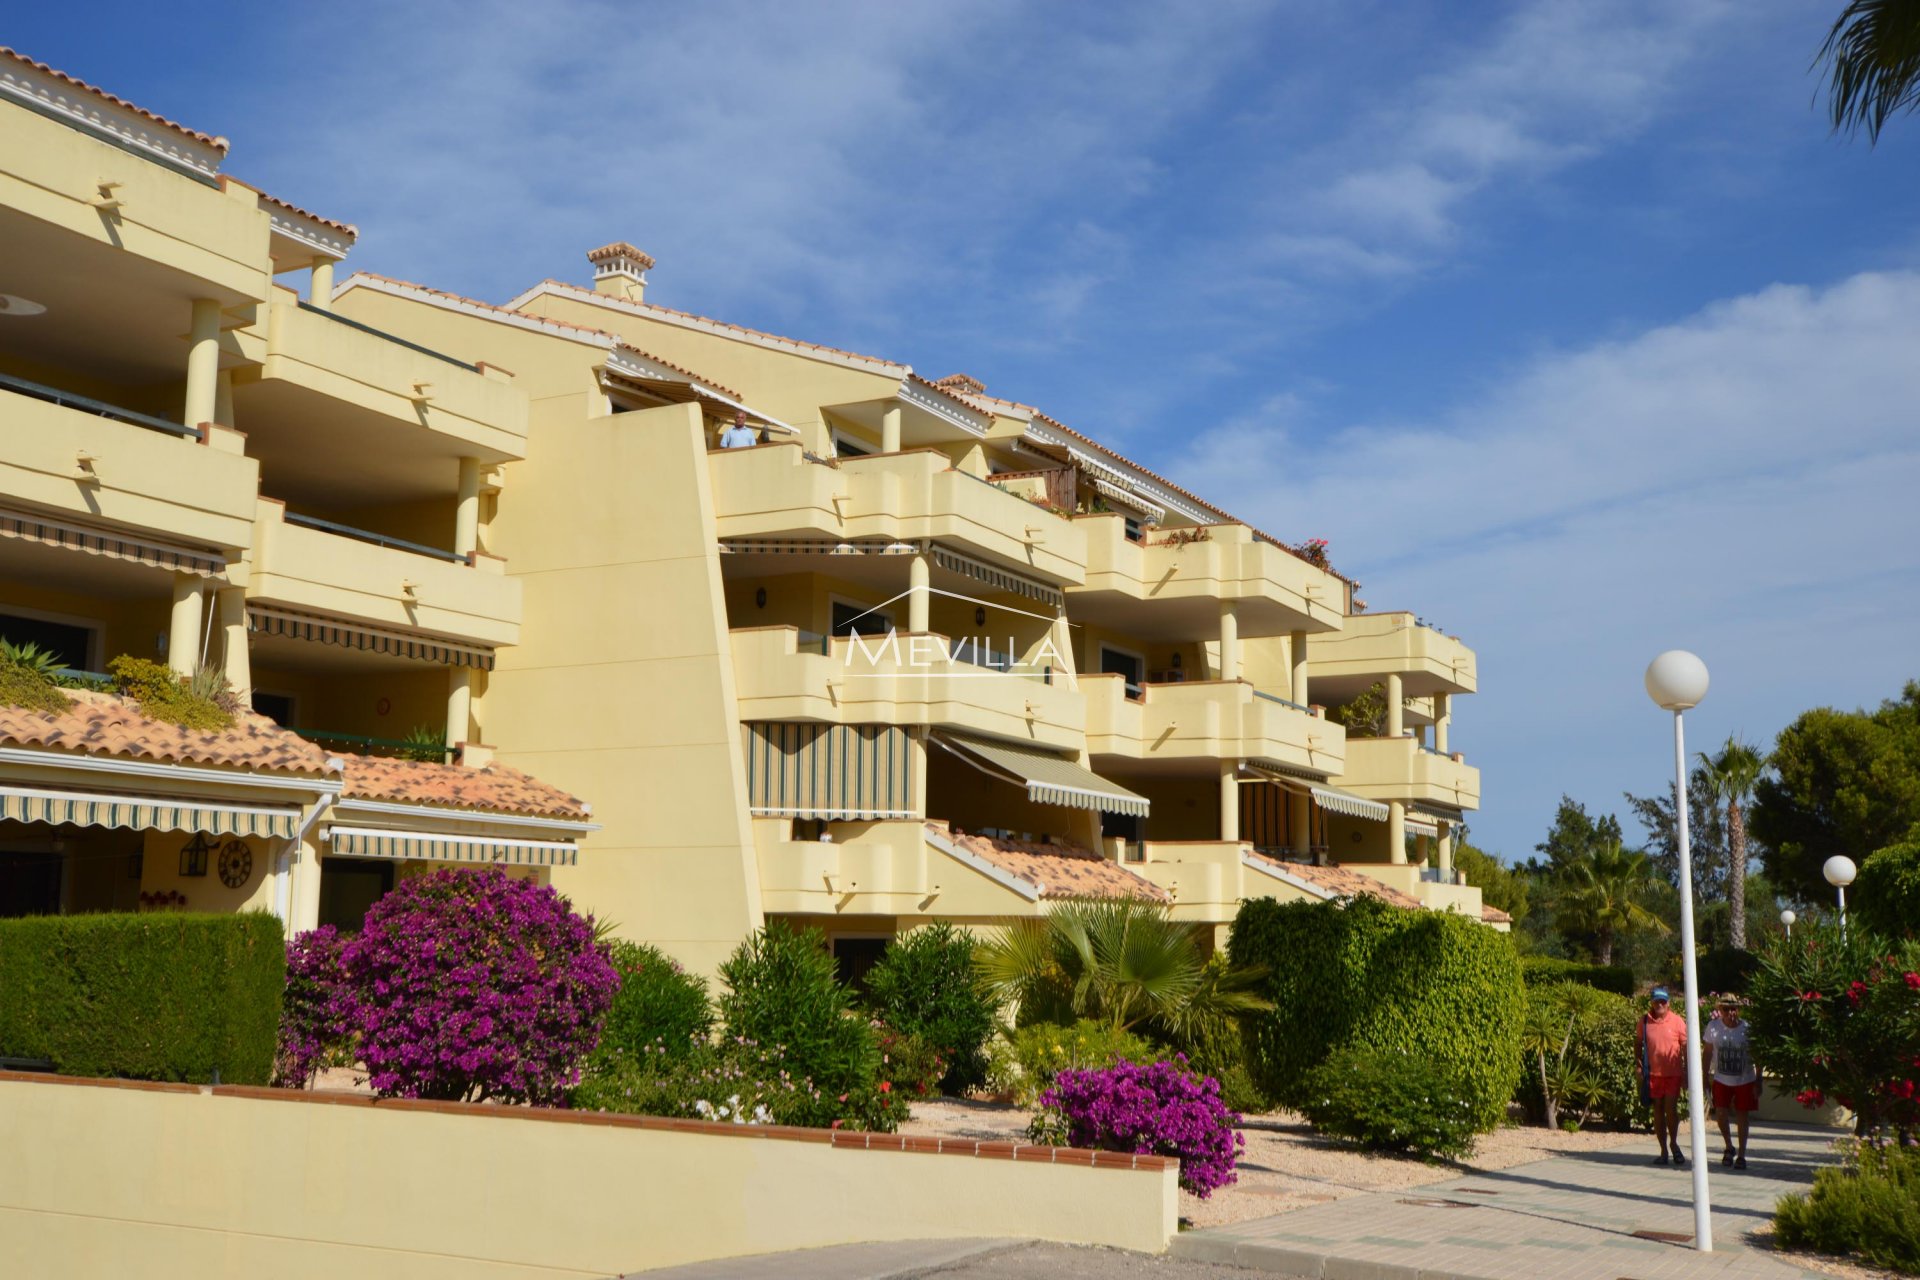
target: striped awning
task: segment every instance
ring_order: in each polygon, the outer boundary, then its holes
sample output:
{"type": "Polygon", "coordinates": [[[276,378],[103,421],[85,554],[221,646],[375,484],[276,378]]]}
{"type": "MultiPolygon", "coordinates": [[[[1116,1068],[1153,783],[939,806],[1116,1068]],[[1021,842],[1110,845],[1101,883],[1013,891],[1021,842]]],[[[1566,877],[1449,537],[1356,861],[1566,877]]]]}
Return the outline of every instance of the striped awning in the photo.
{"type": "Polygon", "coordinates": [[[948,733],[937,733],[932,740],[970,765],[999,779],[1025,786],[1031,801],[1143,817],[1149,813],[1149,800],[1103,778],[1057,752],[948,733]]]}
{"type": "Polygon", "coordinates": [[[1378,821],[1387,821],[1390,807],[1385,803],[1364,798],[1329,787],[1316,786],[1311,789],[1312,797],[1323,809],[1344,815],[1378,821]]]}
{"type": "Polygon", "coordinates": [[[333,825],[326,830],[332,856],[403,861],[417,860],[462,863],[551,866],[577,865],[578,849],[573,841],[546,841],[333,825]]]}
{"type": "Polygon", "coordinates": [[[718,548],[722,554],[752,555],[765,554],[860,556],[864,555],[907,556],[919,554],[922,548],[918,543],[890,540],[847,541],[818,538],[760,539],[750,538],[719,539],[718,548]]]}
{"type": "Polygon", "coordinates": [[[494,650],[370,626],[341,619],[249,603],[247,616],[249,632],[336,645],[419,661],[491,671],[496,663],[494,650]]]}
{"type": "Polygon", "coordinates": [[[231,805],[171,798],[72,791],[6,785],[0,787],[0,819],[21,822],[122,829],[194,832],[210,834],[286,838],[295,834],[301,812],[298,808],[231,805]]]}
{"type": "Polygon", "coordinates": [[[743,725],[748,797],[753,816],[834,820],[876,820],[917,817],[913,794],[911,746],[906,728],[886,725],[840,725],[794,722],[754,722],[743,725]]]}
{"type": "Polygon", "coordinates": [[[1130,487],[1095,475],[1092,480],[1095,491],[1109,501],[1145,516],[1156,523],[1165,522],[1166,509],[1140,495],[1130,487]]]}
{"type": "Polygon", "coordinates": [[[82,524],[50,520],[24,512],[0,510],[0,536],[147,565],[152,567],[207,577],[222,575],[226,569],[226,557],[215,551],[174,546],[150,539],[132,538],[120,533],[82,524]]]}
{"type": "Polygon", "coordinates": [[[1438,825],[1434,823],[1409,816],[1404,821],[1406,833],[1417,836],[1437,837],[1439,833],[1438,825]]]}
{"type": "Polygon", "coordinates": [[[1064,607],[1064,595],[1059,589],[1026,576],[959,553],[935,543],[931,548],[931,561],[940,568],[960,574],[989,587],[1042,602],[1058,610],[1064,607]]]}
{"type": "Polygon", "coordinates": [[[1316,785],[1324,784],[1327,776],[1326,772],[1312,770],[1262,758],[1255,758],[1244,761],[1245,770],[1267,781],[1305,791],[1316,785]]]}

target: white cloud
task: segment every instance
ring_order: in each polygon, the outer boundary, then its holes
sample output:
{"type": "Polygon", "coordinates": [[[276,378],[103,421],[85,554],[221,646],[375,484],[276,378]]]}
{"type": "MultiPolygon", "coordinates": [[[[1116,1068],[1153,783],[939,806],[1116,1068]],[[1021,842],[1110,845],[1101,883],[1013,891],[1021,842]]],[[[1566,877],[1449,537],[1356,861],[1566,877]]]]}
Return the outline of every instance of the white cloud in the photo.
{"type": "Polygon", "coordinates": [[[1809,705],[1874,703],[1920,673],[1913,636],[1920,625],[1920,360],[1920,273],[1865,273],[1823,290],[1777,285],[1627,340],[1545,355],[1477,398],[1422,421],[1356,428],[1302,443],[1297,402],[1276,406],[1290,426],[1269,436],[1247,421],[1208,436],[1180,478],[1257,524],[1328,535],[1336,564],[1365,581],[1364,596],[1377,608],[1413,608],[1460,635],[1481,654],[1482,692],[1462,705],[1454,743],[1485,769],[1486,808],[1478,826],[1504,852],[1522,855],[1544,830],[1561,790],[1614,809],[1623,788],[1646,793],[1660,785],[1666,724],[1640,691],[1640,671],[1654,652],[1677,645],[1699,651],[1714,671],[1714,692],[1692,719],[1695,745],[1704,749],[1733,731],[1764,740],[1809,705]]]}

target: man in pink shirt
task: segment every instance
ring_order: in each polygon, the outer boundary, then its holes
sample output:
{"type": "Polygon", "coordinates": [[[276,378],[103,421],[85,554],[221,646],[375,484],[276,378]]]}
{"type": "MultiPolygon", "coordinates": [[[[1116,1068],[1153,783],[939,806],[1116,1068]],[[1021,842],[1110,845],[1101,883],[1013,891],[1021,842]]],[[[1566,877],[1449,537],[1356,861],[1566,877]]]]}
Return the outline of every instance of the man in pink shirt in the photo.
{"type": "Polygon", "coordinates": [[[1645,1092],[1651,1102],[1654,1114],[1654,1129],[1661,1148],[1655,1164],[1687,1167],[1687,1158],[1681,1154],[1678,1142],[1678,1099],[1685,1087],[1687,1032],[1684,1018],[1671,1011],[1668,991],[1663,987],[1655,987],[1651,993],[1649,1012],[1640,1019],[1638,1042],[1639,1063],[1645,1092]]]}

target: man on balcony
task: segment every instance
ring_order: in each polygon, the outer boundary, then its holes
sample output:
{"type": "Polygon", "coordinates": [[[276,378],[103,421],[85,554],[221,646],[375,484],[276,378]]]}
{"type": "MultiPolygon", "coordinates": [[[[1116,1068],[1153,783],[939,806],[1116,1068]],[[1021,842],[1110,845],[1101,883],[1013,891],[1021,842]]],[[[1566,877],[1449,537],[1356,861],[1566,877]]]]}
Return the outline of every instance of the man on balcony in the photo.
{"type": "Polygon", "coordinates": [[[758,435],[748,427],[745,412],[741,410],[736,410],[734,421],[721,435],[719,445],[723,449],[750,447],[760,443],[758,435]]]}

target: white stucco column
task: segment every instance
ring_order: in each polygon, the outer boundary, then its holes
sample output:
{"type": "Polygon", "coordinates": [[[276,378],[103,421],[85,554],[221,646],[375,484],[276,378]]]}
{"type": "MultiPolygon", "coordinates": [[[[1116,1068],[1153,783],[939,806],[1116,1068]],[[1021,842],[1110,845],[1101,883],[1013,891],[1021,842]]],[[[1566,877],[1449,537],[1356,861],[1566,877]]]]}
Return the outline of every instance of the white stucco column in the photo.
{"type": "Polygon", "coordinates": [[[1404,698],[1402,677],[1398,674],[1388,674],[1385,683],[1386,717],[1385,737],[1396,739],[1404,735],[1404,698]]]}
{"type": "Polygon", "coordinates": [[[168,665],[176,673],[189,676],[199,662],[204,611],[204,579],[191,574],[175,574],[168,640],[168,665]]]}
{"type": "Polygon", "coordinates": [[[1405,809],[1404,801],[1388,801],[1389,813],[1388,820],[1390,861],[1396,864],[1407,863],[1406,842],[1405,809]]]}
{"type": "Polygon", "coordinates": [[[1442,821],[1438,826],[1435,855],[1435,865],[1444,870],[1451,870],[1453,866],[1453,841],[1452,824],[1442,821]]]}
{"type": "Polygon", "coordinates": [[[216,596],[217,619],[221,629],[223,670],[227,680],[243,706],[249,705],[251,687],[249,642],[244,588],[230,588],[219,589],[216,596]]]}
{"type": "Polygon", "coordinates": [[[1237,761],[1223,761],[1220,770],[1220,839],[1224,841],[1236,841],[1240,839],[1240,810],[1237,773],[1238,769],[1237,761]]]}
{"type": "Polygon", "coordinates": [[[882,452],[895,453],[901,451],[902,425],[903,409],[897,404],[892,404],[883,410],[881,444],[882,452]]]}
{"type": "Polygon", "coordinates": [[[449,667],[446,738],[449,749],[469,741],[471,730],[472,696],[472,670],[464,666],[449,667]]]}
{"type": "Polygon", "coordinates": [[[910,565],[910,592],[908,602],[908,631],[912,633],[924,633],[930,630],[930,565],[927,555],[923,552],[913,556],[910,565]]]}
{"type": "Polygon", "coordinates": [[[1224,680],[1238,680],[1241,675],[1240,651],[1237,621],[1237,608],[1234,602],[1222,600],[1219,607],[1219,642],[1220,678],[1224,680]]]}
{"type": "Polygon", "coordinates": [[[1441,754],[1449,754],[1450,704],[1450,695],[1443,692],[1434,694],[1435,721],[1434,726],[1434,749],[1441,754]]]}
{"type": "Polygon", "coordinates": [[[457,500],[453,552],[466,557],[478,549],[478,540],[482,462],[476,458],[463,457],[459,460],[457,500]]]}
{"type": "Polygon", "coordinates": [[[330,258],[316,258],[311,269],[309,295],[309,304],[319,310],[330,310],[334,281],[334,260],[330,258]]]}
{"type": "Polygon", "coordinates": [[[217,421],[217,390],[221,310],[218,302],[211,299],[194,299],[191,305],[188,361],[183,421],[187,427],[197,427],[200,423],[217,421]]]}
{"type": "Polygon", "coordinates": [[[1310,704],[1307,657],[1307,633],[1295,631],[1289,635],[1289,652],[1291,668],[1291,700],[1303,706],[1310,704]]]}

